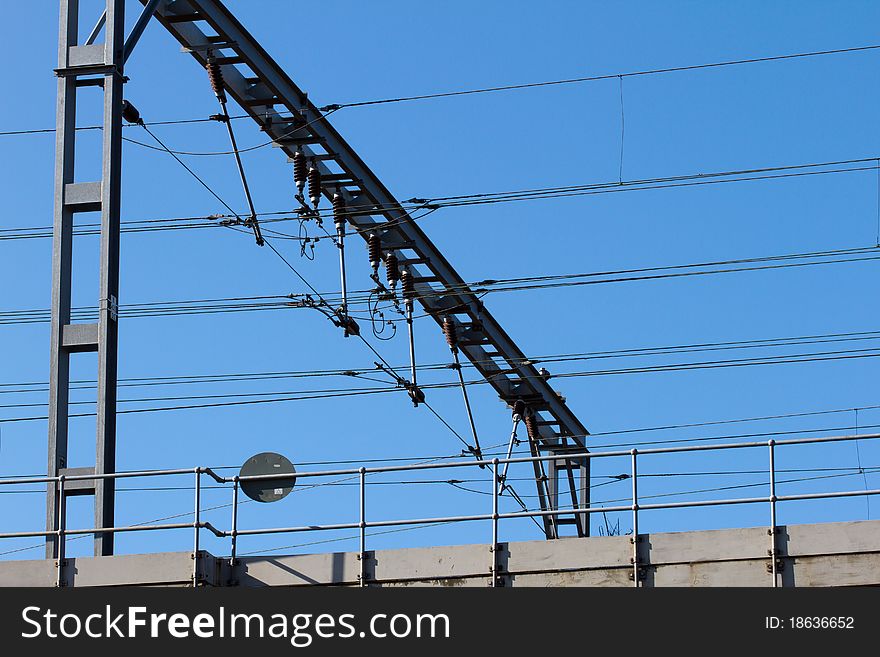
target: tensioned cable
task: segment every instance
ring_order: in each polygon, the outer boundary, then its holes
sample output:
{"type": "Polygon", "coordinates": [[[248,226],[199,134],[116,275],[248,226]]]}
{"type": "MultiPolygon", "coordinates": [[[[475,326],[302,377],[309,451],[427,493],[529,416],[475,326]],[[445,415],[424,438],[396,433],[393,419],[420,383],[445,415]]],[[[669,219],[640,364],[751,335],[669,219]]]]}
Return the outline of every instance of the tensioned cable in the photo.
{"type": "MultiPolygon", "coordinates": [[[[508,85],[461,90],[428,94],[330,104],[318,109],[321,111],[335,111],[339,109],[384,104],[417,101],[439,98],[517,90],[582,83],[620,78],[644,76],[761,63],[869,51],[879,49],[880,45],[862,46],[759,57],[683,66],[641,70],[637,71],[508,85]]],[[[148,122],[149,126],[204,123],[217,121],[212,118],[196,118],[148,122]]],[[[14,130],[0,132],[0,136],[47,134],[55,132],[55,128],[14,130]]],[[[101,130],[102,126],[79,126],[75,130],[101,130]]],[[[228,117],[234,120],[249,118],[247,114],[228,117]]]]}
{"type": "MultiPolygon", "coordinates": [[[[692,180],[694,184],[716,184],[724,182],[745,182],[780,179],[777,177],[754,175],[788,171],[787,178],[846,172],[875,170],[878,157],[781,166],[710,172],[618,182],[618,181],[560,187],[539,188],[504,192],[477,193],[464,195],[418,199],[392,206],[370,205],[348,207],[345,212],[351,216],[381,214],[383,210],[417,210],[429,205],[436,208],[457,207],[524,200],[539,200],[581,195],[669,188],[683,185],[692,180]],[[800,169],[811,169],[868,163],[875,163],[871,166],[855,167],[818,171],[796,171],[800,169]]],[[[240,218],[240,212],[230,214],[214,214],[205,216],[146,220],[123,221],[122,232],[147,232],[218,227],[217,219],[240,218]]],[[[47,238],[52,237],[52,225],[32,228],[22,227],[0,229],[0,240],[47,238]]],[[[378,222],[374,225],[355,229],[355,232],[363,233],[392,226],[401,221],[413,221],[412,216],[398,220],[378,222]]],[[[89,223],[75,226],[74,233],[78,235],[98,235],[99,224],[89,223]]],[[[258,213],[259,217],[296,214],[291,210],[258,213]]],[[[289,216],[272,221],[299,221],[300,216],[289,216]]],[[[263,218],[262,223],[270,223],[263,218]]]]}
{"type": "MultiPolygon", "coordinates": [[[[552,378],[574,378],[615,374],[624,374],[688,370],[693,369],[712,369],[750,365],[766,365],[784,363],[795,363],[863,357],[880,357],[880,348],[868,348],[759,357],[671,364],[617,369],[555,373],[552,378]]],[[[261,397],[295,395],[325,395],[349,393],[380,393],[401,389],[399,384],[394,388],[351,388],[258,392],[243,392],[219,394],[207,394],[120,399],[118,403],[141,403],[159,401],[177,401],[211,399],[231,399],[245,397],[261,397]]],[[[445,389],[457,387],[460,383],[450,382],[428,383],[419,386],[423,389],[445,389]]],[[[46,407],[48,402],[29,403],[0,405],[1,408],[46,407]]],[[[482,378],[463,382],[467,386],[480,385],[491,382],[482,378]]],[[[69,401],[70,405],[82,405],[95,404],[94,400],[69,401]]],[[[450,427],[453,432],[463,441],[461,437],[450,427]]],[[[534,378],[545,378],[540,375],[534,378]]]]}
{"type": "Polygon", "coordinates": [[[174,158],[192,177],[230,212],[238,219],[241,220],[241,218],[230,205],[223,200],[211,187],[169,148],[145,125],[147,124],[140,124],[143,128],[162,148],[166,152],[174,158]]]}
{"type": "MultiPolygon", "coordinates": [[[[447,285],[442,289],[416,292],[415,299],[441,298],[463,294],[482,294],[575,287],[587,285],[631,282],[799,267],[880,260],[880,248],[872,246],[827,251],[796,253],[684,264],[592,272],[498,279],[485,279],[461,285],[447,285]],[[791,260],[810,260],[806,262],[763,265],[758,263],[777,263],[791,260]],[[620,274],[650,274],[638,276],[617,276],[620,274]],[[680,271],[701,268],[706,271],[680,271]]],[[[121,316],[146,317],[162,315],[206,314],[296,308],[291,302],[302,295],[263,295],[259,296],[140,303],[121,306],[121,316]]],[[[50,318],[48,309],[24,309],[0,312],[0,324],[21,324],[47,322],[50,318]]],[[[268,245],[329,309],[337,302],[336,293],[319,293],[272,245],[268,245]]],[[[364,290],[349,293],[349,298],[353,304],[370,302],[370,291],[364,290]]],[[[86,307],[74,308],[74,315],[78,320],[94,317],[97,309],[86,307]]]]}
{"type": "MultiPolygon", "coordinates": [[[[560,353],[528,357],[516,364],[541,364],[677,354],[738,349],[770,348],[880,339],[880,331],[836,333],[801,336],[720,342],[694,343],[588,352],[560,353]]],[[[159,376],[126,377],[119,379],[119,387],[146,387],[184,385],[207,383],[222,383],[340,376],[347,377],[359,376],[361,372],[376,371],[371,367],[351,369],[292,370],[159,376]]],[[[0,394],[14,393],[18,394],[48,391],[48,381],[32,382],[0,382],[0,394]]],[[[450,368],[450,363],[443,362],[418,366],[421,371],[444,371],[450,368]]],[[[95,380],[71,380],[71,389],[95,389],[95,380]]],[[[492,358],[461,363],[463,367],[474,368],[481,364],[495,364],[492,358]]],[[[394,371],[406,369],[405,364],[397,367],[390,367],[394,371]]]]}
{"type": "Polygon", "coordinates": [[[502,92],[552,86],[567,85],[605,80],[689,71],[804,58],[876,50],[880,45],[865,46],[760,57],[684,66],[641,70],[637,71],[518,84],[479,88],[400,97],[330,104],[319,109],[323,110],[369,106],[480,94],[502,92]]]}
{"type": "MultiPolygon", "coordinates": [[[[690,471],[639,473],[638,478],[722,477],[726,476],[767,475],[767,470],[754,470],[690,471]]],[[[397,486],[446,485],[457,487],[462,484],[492,484],[491,479],[424,479],[381,481],[369,482],[369,487],[397,486]]],[[[848,467],[827,467],[775,469],[776,473],[836,472],[840,476],[854,476],[861,475],[863,471],[869,475],[880,471],[880,466],[857,466],[848,467]]],[[[115,488],[115,492],[125,493],[136,492],[183,492],[196,490],[194,485],[179,485],[177,486],[147,486],[115,488]]],[[[589,486],[591,490],[616,483],[628,481],[632,478],[628,472],[615,475],[593,475],[592,479],[608,479],[589,486]]],[[[46,489],[32,489],[0,490],[0,495],[31,494],[46,495],[46,489]]],[[[360,486],[359,482],[349,481],[329,482],[328,487],[349,487],[360,486]]],[[[229,486],[211,485],[204,485],[199,488],[203,492],[210,490],[230,491],[229,486]]],[[[508,477],[504,481],[527,482],[535,482],[534,477],[508,477]]],[[[471,490],[467,492],[476,492],[492,495],[492,491],[481,491],[471,490]]],[[[525,498],[538,498],[538,495],[521,495],[525,498]]],[[[768,482],[761,482],[764,486],[768,482]]]]}
{"type": "MultiPolygon", "coordinates": [[[[639,500],[656,499],[692,495],[700,493],[710,493],[749,488],[764,487],[769,485],[769,479],[754,483],[736,484],[699,489],[694,489],[646,495],[639,495],[639,500]]],[[[856,472],[850,472],[777,480],[775,484],[790,484],[856,476],[860,473],[856,472]]],[[[620,498],[591,502],[592,506],[631,501],[631,497],[620,498]]],[[[486,495],[490,495],[493,493],[480,490],[458,487],[463,490],[486,495]]],[[[880,467],[868,468],[871,474],[880,472],[880,467]]],[[[537,499],[539,495],[524,495],[525,498],[537,499]]],[[[570,510],[574,508],[570,504],[560,508],[570,510]]],[[[617,483],[613,481],[609,482],[603,482],[599,486],[617,483]]],[[[644,477],[640,473],[639,478],[644,477]]]]}
{"type": "MultiPolygon", "coordinates": [[[[554,378],[567,378],[680,371],[768,365],[846,360],[876,357],[880,357],[880,350],[869,353],[858,353],[861,349],[842,352],[825,352],[829,355],[801,354],[785,356],[773,356],[755,359],[740,359],[729,361],[713,361],[612,370],[597,370],[556,374],[554,378]]],[[[119,414],[173,411],[251,405],[393,393],[398,393],[404,388],[398,387],[341,389],[337,392],[315,393],[300,391],[293,395],[264,399],[242,399],[196,404],[118,410],[119,414]]],[[[458,387],[459,383],[436,383],[419,386],[425,390],[440,390],[458,387]]],[[[32,417],[2,418],[0,423],[46,420],[48,416],[34,416],[32,417]]],[[[465,385],[485,385],[492,382],[484,379],[465,381],[465,385]]],[[[93,417],[94,413],[70,414],[70,418],[83,417],[93,417]]],[[[244,393],[231,396],[238,397],[254,397],[262,393],[244,393]]],[[[210,394],[199,398],[211,398],[210,394]]],[[[268,394],[287,394],[277,392],[268,394]]],[[[168,397],[170,402],[174,397],[168,397]]]]}
{"type": "MultiPolygon", "coordinates": [[[[361,372],[374,371],[370,368],[323,370],[298,370],[230,373],[195,375],[178,375],[159,377],[128,377],[120,379],[118,384],[119,388],[170,387],[183,385],[216,384],[284,380],[301,378],[352,377],[364,378],[361,372]]],[[[739,349],[770,348],[880,339],[880,331],[872,334],[854,334],[850,337],[832,338],[815,340],[768,342],[759,340],[754,343],[716,343],[724,346],[708,346],[682,349],[654,350],[623,350],[611,352],[586,352],[536,357],[524,360],[521,364],[543,364],[637,357],[650,357],[684,353],[698,353],[708,351],[723,351],[739,349]]],[[[0,383],[0,394],[30,394],[48,391],[48,382],[10,382],[0,383]]],[[[95,389],[95,380],[75,380],[71,382],[71,390],[95,389]]],[[[444,371],[451,368],[449,363],[419,365],[418,371],[444,371]]],[[[462,367],[475,368],[480,364],[495,363],[492,359],[461,363],[462,367]]],[[[390,368],[396,371],[406,369],[406,365],[390,368]]]]}
{"type": "Polygon", "coordinates": [[[328,110],[327,112],[316,118],[299,125],[271,140],[259,143],[255,145],[235,150],[227,151],[193,151],[171,150],[163,148],[158,148],[131,138],[123,137],[124,141],[152,150],[163,151],[182,156],[219,156],[239,154],[244,154],[261,149],[276,143],[280,140],[294,135],[298,131],[306,129],[311,125],[327,117],[338,110],[328,110]]]}
{"type": "MultiPolygon", "coordinates": [[[[207,117],[205,118],[183,119],[145,122],[145,125],[150,126],[178,125],[216,122],[214,118],[207,117]]],[[[30,129],[6,131],[0,132],[0,136],[32,135],[33,134],[48,134],[56,132],[56,128],[48,128],[44,129],[30,129]]],[[[93,125],[91,126],[79,126],[74,129],[77,131],[94,131],[103,129],[103,125],[93,125]]],[[[249,115],[237,115],[228,117],[232,120],[236,120],[250,118],[249,115]]],[[[130,125],[123,124],[123,127],[133,127],[130,125]]]]}

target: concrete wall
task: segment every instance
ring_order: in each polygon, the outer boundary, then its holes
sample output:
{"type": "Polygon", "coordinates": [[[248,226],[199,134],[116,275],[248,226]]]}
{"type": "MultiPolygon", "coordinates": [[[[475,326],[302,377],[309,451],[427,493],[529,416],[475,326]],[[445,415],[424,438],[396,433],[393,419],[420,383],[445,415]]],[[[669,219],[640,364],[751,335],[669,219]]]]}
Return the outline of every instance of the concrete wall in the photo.
{"type": "MultiPolygon", "coordinates": [[[[771,586],[770,536],[766,527],[757,528],[640,535],[639,542],[640,586],[771,586]]],[[[783,586],[825,586],[880,585],[880,521],[781,526],[777,534],[778,583],[783,586]]],[[[564,539],[500,544],[498,558],[502,583],[506,586],[633,586],[632,545],[630,536],[564,539]]],[[[367,552],[367,582],[372,586],[489,586],[493,556],[487,544],[367,552]]],[[[235,567],[211,555],[199,554],[199,578],[204,585],[257,587],[262,586],[358,585],[360,563],[357,553],[326,553],[322,554],[241,558],[235,567]]],[[[162,553],[156,554],[70,559],[65,569],[66,586],[121,585],[191,585],[193,562],[191,553],[162,553]]],[[[0,562],[0,586],[54,586],[56,573],[53,561],[0,562]]]]}

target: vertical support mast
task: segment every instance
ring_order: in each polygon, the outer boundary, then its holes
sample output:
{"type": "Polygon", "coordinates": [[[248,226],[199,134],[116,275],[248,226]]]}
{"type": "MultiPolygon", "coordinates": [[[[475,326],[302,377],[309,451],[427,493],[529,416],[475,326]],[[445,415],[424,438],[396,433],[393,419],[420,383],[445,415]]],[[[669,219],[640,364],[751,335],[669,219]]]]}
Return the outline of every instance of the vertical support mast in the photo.
{"type": "MultiPolygon", "coordinates": [[[[114,473],[115,469],[120,206],[121,195],[122,97],[124,54],[124,0],[106,0],[104,43],[78,45],[79,0],[60,0],[60,18],[56,139],[55,203],[53,237],[51,351],[49,402],[48,472],[49,476],[114,473]],[[95,466],[72,468],[68,462],[70,355],[82,352],[98,352],[97,390],[96,453],[95,466]],[[98,323],[71,324],[72,257],[74,216],[82,212],[101,212],[98,313],[98,323]],[[75,154],[76,97],[79,89],[100,86],[104,93],[103,114],[102,177],[101,181],[77,182],[74,169],[75,154]]],[[[112,527],[114,520],[114,481],[104,480],[69,482],[64,495],[93,495],[95,499],[95,527],[112,527]]],[[[53,530],[60,520],[61,509],[55,484],[50,483],[47,493],[47,530],[53,530]]],[[[94,555],[110,555],[113,551],[113,533],[95,533],[94,555]]],[[[59,551],[53,536],[47,538],[47,558],[57,557],[59,551]]]]}

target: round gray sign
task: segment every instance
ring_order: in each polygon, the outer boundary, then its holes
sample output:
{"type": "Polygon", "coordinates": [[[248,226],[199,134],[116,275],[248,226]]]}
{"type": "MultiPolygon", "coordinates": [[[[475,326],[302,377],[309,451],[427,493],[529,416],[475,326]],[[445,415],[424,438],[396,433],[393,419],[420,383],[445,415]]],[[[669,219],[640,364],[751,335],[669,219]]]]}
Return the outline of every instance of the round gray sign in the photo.
{"type": "MultiPolygon", "coordinates": [[[[281,500],[290,493],[295,484],[295,476],[274,479],[245,481],[240,482],[241,490],[254,501],[267,503],[281,500]]],[[[285,457],[277,453],[265,452],[253,456],[244,463],[239,473],[240,477],[287,474],[294,475],[295,469],[292,463],[285,457]]]]}

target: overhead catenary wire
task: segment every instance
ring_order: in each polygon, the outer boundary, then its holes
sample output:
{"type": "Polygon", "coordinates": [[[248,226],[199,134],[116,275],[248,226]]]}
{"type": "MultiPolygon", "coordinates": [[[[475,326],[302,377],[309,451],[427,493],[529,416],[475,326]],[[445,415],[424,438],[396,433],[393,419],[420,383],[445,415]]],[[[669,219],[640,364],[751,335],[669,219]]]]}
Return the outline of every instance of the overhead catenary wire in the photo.
{"type": "MultiPolygon", "coordinates": [[[[615,181],[553,187],[525,189],[501,192],[480,192],[462,195],[417,199],[387,207],[380,205],[354,205],[347,207],[346,214],[353,217],[380,214],[385,210],[403,210],[407,212],[428,208],[425,216],[439,209],[512,202],[526,200],[541,200],[598,194],[678,188],[696,185],[777,180],[809,176],[866,171],[876,171],[877,156],[863,158],[708,172],[622,181],[615,181]]],[[[189,217],[122,221],[122,232],[145,233],[168,230],[184,230],[210,228],[223,225],[223,219],[240,219],[240,214],[221,202],[230,214],[209,214],[202,217],[189,217]]],[[[0,228],[0,241],[7,240],[51,238],[53,226],[0,228]]],[[[300,217],[292,210],[283,210],[257,213],[263,223],[269,223],[266,218],[275,216],[274,222],[299,221],[300,217]]],[[[354,228],[355,233],[368,233],[380,227],[387,227],[415,219],[408,215],[402,219],[389,221],[364,228],[354,228]]],[[[74,235],[98,235],[100,224],[86,223],[74,227],[74,235]]],[[[294,235],[286,239],[297,239],[294,235]]]]}
{"type": "MultiPolygon", "coordinates": [[[[824,354],[801,354],[760,358],[712,361],[609,370],[596,370],[554,374],[555,378],[569,378],[709,369],[845,360],[880,357],[880,350],[873,350],[869,353],[859,353],[864,350],[851,350],[843,352],[828,352],[824,354]]],[[[222,398],[228,400],[205,403],[127,409],[119,410],[119,414],[175,411],[252,405],[394,393],[404,390],[401,385],[391,387],[373,388],[351,388],[323,391],[299,391],[264,393],[276,396],[270,398],[250,399],[264,395],[261,393],[235,393],[228,395],[203,395],[188,397],[192,399],[222,398]]],[[[0,418],[0,423],[46,420],[48,416],[28,416],[30,417],[0,418]]],[[[434,383],[421,386],[427,390],[437,390],[457,388],[459,383],[434,383]]],[[[465,381],[465,385],[488,385],[490,381],[483,379],[465,381]]],[[[171,401],[188,399],[170,397],[156,398],[153,401],[171,401]]],[[[70,418],[91,417],[94,413],[70,414],[70,418]]],[[[119,403],[143,403],[136,400],[119,400],[119,403]]],[[[31,406],[46,406],[42,403],[31,406]]]]}
{"type": "Polygon", "coordinates": [[[239,220],[242,220],[239,214],[210,187],[199,175],[184,162],[152,131],[148,128],[146,124],[141,124],[144,130],[161,146],[162,150],[166,152],[170,155],[206,190],[230,212],[239,220]]]}
{"type": "MultiPolygon", "coordinates": [[[[644,356],[658,356],[675,354],[794,346],[880,339],[880,331],[859,331],[855,332],[815,334],[719,342],[687,343],[677,343],[669,345],[624,348],[620,349],[535,355],[525,358],[521,364],[546,364],[564,362],[598,360],[644,356]]],[[[351,377],[367,371],[375,371],[373,367],[341,369],[283,370],[149,376],[124,377],[119,380],[118,387],[145,387],[238,382],[321,377],[351,377]]],[[[0,382],[0,394],[41,392],[48,391],[48,381],[24,381],[20,382],[0,382]]],[[[71,381],[71,389],[91,389],[96,385],[94,380],[77,379],[71,381]]],[[[420,364],[417,369],[425,371],[440,371],[449,369],[449,363],[420,364]]],[[[495,363],[493,359],[462,363],[462,367],[471,368],[481,364],[495,363]]],[[[396,371],[409,367],[402,365],[390,368],[396,371]]]]}
{"type": "MultiPolygon", "coordinates": [[[[303,123],[273,139],[242,148],[233,147],[233,150],[209,151],[188,151],[175,149],[170,151],[176,155],[194,157],[205,157],[247,154],[254,151],[259,150],[277,143],[279,139],[293,136],[297,132],[305,129],[311,125],[330,116],[335,110],[329,110],[318,117],[309,121],[304,121],[303,123]]],[[[124,137],[124,141],[152,150],[164,151],[165,150],[130,138],[124,137]]],[[[227,122],[230,120],[243,117],[225,116],[222,122],[227,122]]]]}
{"type": "MultiPolygon", "coordinates": [[[[554,374],[555,378],[574,378],[587,376],[649,372],[688,369],[717,369],[717,367],[733,367],[749,365],[766,365],[784,363],[812,362],[816,360],[833,360],[860,356],[867,357],[880,357],[880,348],[871,348],[772,356],[675,364],[577,372],[565,372],[554,374]]],[[[128,399],[119,399],[118,403],[142,403],[156,401],[180,401],[202,399],[221,399],[302,394],[313,395],[354,393],[358,394],[377,393],[399,390],[399,386],[392,388],[340,388],[336,389],[257,392],[251,391],[220,394],[201,394],[174,396],[164,396],[128,399]]],[[[423,384],[423,389],[434,390],[456,388],[461,384],[453,382],[423,384]]],[[[35,403],[13,404],[0,405],[1,408],[38,407],[47,406],[46,401],[35,403]]],[[[465,386],[481,385],[488,382],[481,378],[461,383],[465,386]]],[[[93,400],[70,401],[72,405],[94,404],[93,400]]]]}
{"type": "MultiPolygon", "coordinates": [[[[651,281],[713,275],[808,267],[822,265],[859,263],[880,260],[880,248],[872,246],[824,251],[782,254],[755,257],[614,270],[534,276],[503,279],[484,279],[460,285],[447,285],[440,289],[425,290],[414,293],[414,298],[427,300],[464,294],[484,294],[579,287],[589,285],[651,281]]],[[[121,306],[121,316],[146,317],[161,315],[213,314],[221,312],[237,312],[286,309],[298,306],[291,301],[302,300],[302,295],[259,295],[231,298],[149,302],[121,306]]],[[[0,324],[22,324],[47,322],[50,318],[48,309],[20,309],[0,312],[0,324]]],[[[271,248],[329,310],[342,302],[337,293],[321,293],[312,285],[270,244],[271,248]]],[[[373,291],[363,290],[349,293],[348,300],[351,304],[370,303],[373,291]]],[[[79,307],[74,309],[74,315],[80,319],[90,318],[98,313],[96,308],[79,307]]],[[[401,322],[404,318],[387,320],[401,322]]]]}
{"type": "MultiPolygon", "coordinates": [[[[440,92],[419,95],[403,96],[328,104],[319,110],[328,112],[348,108],[426,100],[471,95],[512,91],[593,82],[618,78],[637,77],[744,65],[864,52],[880,49],[880,44],[870,44],[862,46],[810,51],[750,58],[744,58],[715,62],[614,73],[525,83],[440,92]]],[[[213,117],[151,121],[147,125],[154,126],[205,123],[216,121],[213,117]]],[[[25,129],[0,131],[0,136],[14,136],[55,133],[54,127],[43,129],[25,129]]],[[[100,130],[102,125],[76,127],[79,131],[100,130]]],[[[243,114],[229,117],[233,120],[250,118],[248,114],[243,114]]]]}
{"type": "Polygon", "coordinates": [[[880,49],[880,45],[867,45],[854,47],[824,50],[721,61],[708,63],[639,70],[635,71],[552,80],[442,92],[331,104],[319,109],[325,110],[361,107],[428,100],[482,94],[513,91],[600,81],[690,71],[799,59],[804,58],[863,52],[880,49]]]}
{"type": "MultiPolygon", "coordinates": [[[[591,437],[698,428],[730,424],[759,422],[797,418],[812,417],[831,414],[851,413],[854,409],[848,407],[844,408],[795,412],[782,414],[746,417],[630,428],[593,432],[591,437]]],[[[299,466],[331,466],[363,464],[416,463],[424,461],[438,461],[462,458],[465,454],[461,452],[449,454],[428,456],[417,456],[371,457],[340,459],[326,459],[307,461],[298,461],[299,466]]],[[[494,451],[506,444],[507,440],[485,447],[485,457],[506,456],[506,450],[494,451]]],[[[780,433],[776,432],[739,434],[717,437],[701,437],[700,440],[748,437],[758,437],[780,433]]],[[[826,470],[830,471],[858,469],[857,468],[841,468],[825,467],[821,468],[779,469],[778,472],[793,472],[826,470]]],[[[45,473],[32,473],[16,475],[4,475],[5,479],[42,477],[45,473]]],[[[240,465],[210,465],[212,471],[238,470],[240,465]]],[[[825,429],[806,429],[788,433],[836,431],[837,426],[825,429]]],[[[880,409],[880,404],[858,407],[860,411],[880,409]]],[[[667,476],[659,473],[640,473],[639,477],[667,476]]],[[[723,474],[718,471],[698,473],[699,474],[723,474]]],[[[739,473],[760,473],[764,470],[757,471],[740,471],[739,473]]],[[[679,472],[678,475],[689,475],[689,472],[679,472]]],[[[117,470],[121,473],[132,472],[125,470],[117,470]]],[[[682,442],[677,439],[669,442],[682,442]]],[[[605,475],[594,475],[601,478],[605,475]]],[[[859,426],[852,429],[858,430],[859,426]]]]}
{"type": "MultiPolygon", "coordinates": [[[[133,377],[120,379],[120,387],[146,387],[229,383],[323,377],[347,377],[385,382],[378,379],[369,379],[362,374],[370,368],[359,369],[281,371],[199,375],[183,375],[164,377],[133,377]]],[[[553,363],[587,361],[638,356],[651,356],[744,348],[786,347],[807,344],[822,344],[839,340],[790,341],[759,341],[739,343],[710,343],[708,347],[695,349],[673,349],[662,351],[649,349],[550,355],[525,360],[530,364],[548,364],[553,363]]],[[[750,358],[742,358],[653,365],[585,372],[555,373],[555,377],[583,376],[597,372],[606,373],[622,373],[646,369],[694,366],[773,362],[778,360],[798,359],[825,356],[846,356],[862,354],[873,355],[880,347],[867,348],[769,355],[750,358]]],[[[46,382],[5,382],[0,385],[0,394],[31,394],[47,391],[46,382]]],[[[95,389],[95,382],[87,380],[75,380],[71,389],[95,389]]],[[[880,335],[857,333],[841,340],[854,340],[877,339],[880,335]]],[[[450,369],[450,364],[422,365],[423,370],[436,371],[450,369]]],[[[227,396],[247,396],[269,394],[288,394],[276,391],[272,392],[247,392],[235,393],[227,396]]],[[[468,385],[475,385],[478,381],[464,382],[468,385]]],[[[405,366],[399,366],[391,370],[402,370],[405,366]]],[[[427,384],[436,388],[444,384],[427,384]]],[[[469,367],[477,367],[475,362],[469,367]]],[[[454,387],[453,383],[444,387],[454,387]]]]}
{"type": "MultiPolygon", "coordinates": [[[[209,117],[199,118],[164,120],[145,122],[145,125],[150,126],[184,125],[188,124],[207,123],[216,121],[216,119],[209,117]]],[[[16,136],[38,134],[51,134],[55,132],[55,128],[45,128],[43,129],[29,129],[0,131],[0,136],[16,136]]],[[[95,131],[104,129],[102,125],[91,125],[87,126],[76,126],[75,131],[95,131]]],[[[229,117],[232,120],[237,120],[249,118],[249,115],[243,114],[229,117]]],[[[123,125],[123,127],[133,127],[131,126],[123,125]]]]}

